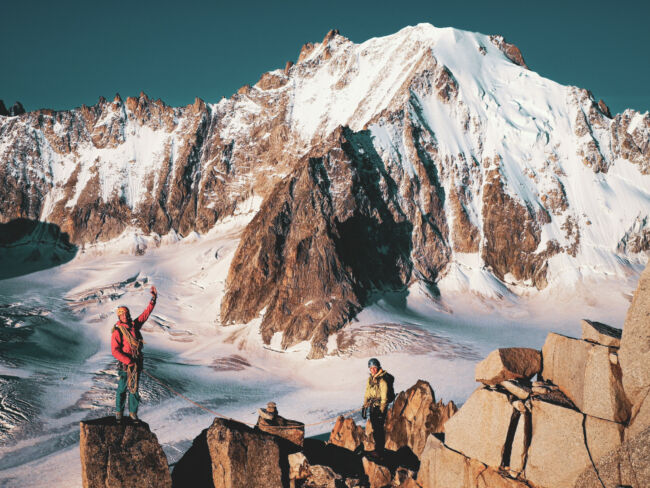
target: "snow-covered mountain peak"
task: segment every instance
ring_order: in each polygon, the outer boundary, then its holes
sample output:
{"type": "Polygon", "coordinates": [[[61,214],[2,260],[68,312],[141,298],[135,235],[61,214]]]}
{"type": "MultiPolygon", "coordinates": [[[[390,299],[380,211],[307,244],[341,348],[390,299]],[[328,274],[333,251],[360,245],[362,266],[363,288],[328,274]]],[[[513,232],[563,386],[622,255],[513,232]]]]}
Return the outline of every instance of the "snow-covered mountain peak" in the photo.
{"type": "MultiPolygon", "coordinates": [[[[416,281],[443,291],[470,289],[487,295],[570,284],[589,276],[623,276],[648,258],[643,254],[650,246],[650,115],[628,110],[612,117],[606,105],[581,88],[563,86],[528,69],[519,50],[502,38],[422,24],[358,44],[331,30],[320,43],[303,45],[297,64],[263,74],[254,85],[246,85],[231,97],[209,105],[198,99],[191,105],[175,108],[141,94],[64,112],[45,110],[0,119],[0,198],[0,219],[5,222],[19,217],[55,223],[79,245],[112,240],[130,228],[146,234],[206,232],[253,201],[263,202],[234,259],[229,282],[242,288],[237,296],[225,293],[229,305],[221,309],[227,320],[246,321],[266,308],[265,330],[272,332],[288,326],[281,311],[311,300],[310,310],[296,311],[294,318],[320,324],[319,341],[362,307],[371,288],[411,287],[416,281]],[[251,297],[248,303],[237,302],[271,276],[268,295],[251,297]],[[309,299],[302,295],[317,281],[321,284],[309,299]],[[358,246],[374,250],[361,256],[354,249],[358,246]],[[331,261],[315,259],[325,251],[331,261]]],[[[303,334],[285,335],[286,344],[303,334]]]]}
{"type": "MultiPolygon", "coordinates": [[[[382,112],[400,110],[412,96],[423,97],[425,86],[434,80],[441,104],[429,107],[438,113],[429,115],[443,119],[452,116],[459,120],[446,122],[477,127],[490,119],[493,135],[485,139],[486,149],[495,154],[505,153],[502,137],[504,129],[514,137],[533,142],[553,130],[566,130],[567,126],[559,127],[558,119],[565,119],[567,88],[545,79],[517,63],[523,64],[523,58],[517,49],[500,38],[448,28],[437,28],[427,24],[419,24],[389,36],[371,39],[358,45],[339,35],[328,35],[325,42],[304,47],[298,64],[291,68],[289,80],[282,88],[291,92],[291,109],[288,122],[307,141],[322,137],[341,125],[346,125],[355,130],[363,130],[382,112]],[[443,103],[454,97],[453,110],[446,110],[443,103]]],[[[469,152],[458,138],[448,132],[438,140],[449,154],[469,152]]]]}

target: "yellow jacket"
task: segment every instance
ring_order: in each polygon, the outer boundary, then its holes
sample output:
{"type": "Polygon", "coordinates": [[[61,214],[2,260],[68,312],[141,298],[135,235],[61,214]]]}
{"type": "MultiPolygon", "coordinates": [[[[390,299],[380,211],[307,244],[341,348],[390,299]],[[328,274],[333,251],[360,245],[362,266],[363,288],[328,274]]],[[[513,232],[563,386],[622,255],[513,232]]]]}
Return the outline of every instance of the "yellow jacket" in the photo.
{"type": "Polygon", "coordinates": [[[379,406],[382,413],[385,413],[387,406],[388,384],[385,378],[386,372],[381,368],[374,376],[370,375],[367,382],[364,398],[364,407],[379,406]]]}

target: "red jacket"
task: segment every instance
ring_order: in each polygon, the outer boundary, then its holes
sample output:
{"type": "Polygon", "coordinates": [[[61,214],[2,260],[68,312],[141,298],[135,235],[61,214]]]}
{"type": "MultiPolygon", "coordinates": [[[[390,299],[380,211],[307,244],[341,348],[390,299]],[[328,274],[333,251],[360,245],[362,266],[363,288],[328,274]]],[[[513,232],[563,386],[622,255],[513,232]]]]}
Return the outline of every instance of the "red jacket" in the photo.
{"type": "MultiPolygon", "coordinates": [[[[130,364],[133,360],[132,358],[133,352],[128,341],[124,340],[120,331],[116,328],[114,328],[111,339],[111,347],[112,355],[119,361],[126,365],[130,364]]],[[[140,330],[145,321],[148,319],[154,307],[156,302],[155,298],[152,298],[149,304],[139,317],[130,321],[130,324],[122,323],[133,337],[139,340],[142,340],[142,336],[140,330]]],[[[119,319],[116,325],[120,324],[119,319]]]]}

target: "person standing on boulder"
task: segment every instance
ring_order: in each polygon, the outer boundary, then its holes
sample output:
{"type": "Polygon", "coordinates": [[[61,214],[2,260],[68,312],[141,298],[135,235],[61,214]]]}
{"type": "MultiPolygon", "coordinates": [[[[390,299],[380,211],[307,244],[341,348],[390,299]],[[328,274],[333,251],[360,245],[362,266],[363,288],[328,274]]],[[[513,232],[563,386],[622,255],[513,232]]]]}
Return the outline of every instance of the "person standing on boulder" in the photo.
{"type": "Polygon", "coordinates": [[[384,449],[385,437],[385,428],[384,426],[388,404],[394,399],[394,394],[389,393],[393,389],[392,380],[392,376],[382,369],[379,361],[375,358],[371,358],[368,362],[368,366],[370,373],[366,386],[362,411],[362,417],[365,419],[369,413],[375,446],[375,452],[381,453],[384,449]]]}
{"type": "Polygon", "coordinates": [[[144,343],[140,330],[143,324],[148,319],[156,304],[157,294],[157,289],[153,285],[150,290],[152,297],[148,305],[141,315],[134,320],[131,319],[129,309],[123,305],[117,308],[118,321],[112,329],[111,346],[112,355],[118,360],[118,369],[119,381],[116,394],[116,419],[120,422],[128,392],[128,399],[129,415],[132,420],[137,420],[137,414],[140,398],[138,391],[139,383],[139,375],[143,368],[142,347],[144,343]]]}

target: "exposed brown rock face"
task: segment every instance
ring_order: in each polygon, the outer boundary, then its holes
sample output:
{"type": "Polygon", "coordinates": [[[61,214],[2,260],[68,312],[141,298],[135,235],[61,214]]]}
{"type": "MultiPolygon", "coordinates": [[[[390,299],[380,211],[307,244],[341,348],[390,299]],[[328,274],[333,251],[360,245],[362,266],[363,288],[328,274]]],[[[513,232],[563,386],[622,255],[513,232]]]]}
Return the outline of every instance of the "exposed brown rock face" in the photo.
{"type": "Polygon", "coordinates": [[[608,118],[602,111],[589,90],[581,90],[574,88],[571,93],[570,97],[578,108],[574,125],[574,132],[581,142],[578,148],[578,153],[582,158],[583,164],[591,169],[596,173],[606,173],[612,161],[604,156],[596,132],[608,126],[608,118]]]}
{"type": "Polygon", "coordinates": [[[619,446],[623,440],[624,434],[624,426],[619,423],[613,422],[587,415],[585,415],[584,423],[585,441],[587,447],[591,458],[595,462],[599,461],[611,451],[619,446]]]}
{"type": "Polygon", "coordinates": [[[51,189],[52,168],[43,151],[44,142],[59,156],[77,163],[77,168],[62,186],[48,219],[66,229],[74,243],[88,243],[113,238],[134,222],[142,231],[164,234],[173,229],[184,235],[193,230],[208,231],[219,218],[232,214],[238,203],[250,197],[254,181],[257,194],[266,194],[267,176],[276,182],[277,176],[265,174],[251,175],[252,165],[260,161],[276,166],[289,130],[282,122],[286,103],[281,93],[266,94],[254,89],[247,97],[266,111],[268,118],[253,118],[251,114],[242,113],[242,118],[247,121],[249,131],[240,134],[237,141],[223,137],[232,121],[229,115],[242,96],[238,95],[215,108],[209,107],[198,98],[194,104],[179,108],[168,107],[160,101],[153,101],[144,94],[122,101],[119,95],[110,103],[102,98],[97,105],[66,112],[43,110],[27,114],[24,120],[11,120],[0,129],[0,136],[15,137],[17,142],[3,156],[11,163],[0,170],[7,178],[7,185],[0,186],[0,194],[9,204],[0,215],[3,220],[19,217],[38,218],[43,207],[39,203],[51,189]],[[105,159],[101,152],[91,161],[84,160],[93,150],[118,149],[149,130],[161,146],[151,160],[134,159],[129,161],[105,159]],[[151,171],[144,180],[144,187],[128,188],[131,167],[149,166],[151,171]],[[108,171],[102,168],[119,165],[116,190],[106,195],[104,176],[108,171]],[[19,175],[15,169],[32,161],[37,162],[34,174],[19,175]],[[271,135],[258,143],[259,138],[266,133],[271,135]],[[249,183],[241,185],[243,174],[249,183]],[[38,132],[43,134],[43,143],[38,138],[38,132]],[[238,172],[232,170],[236,160],[238,172]],[[90,165],[89,171],[79,169],[90,165]]]}
{"type": "MultiPolygon", "coordinates": [[[[0,193],[13,192],[12,196],[2,194],[10,202],[15,202],[17,206],[4,209],[2,213],[4,220],[20,216],[38,218],[43,207],[35,199],[50,189],[46,181],[33,175],[17,179],[11,167],[32,160],[42,160],[41,147],[43,143],[34,140],[36,130],[42,133],[46,144],[63,157],[78,158],[90,143],[95,148],[118,147],[124,143],[127,121],[158,131],[170,131],[181,128],[185,131],[185,143],[178,153],[176,174],[168,174],[167,165],[162,168],[157,188],[137,188],[138,194],[148,191],[153,193],[137,208],[133,209],[127,205],[123,195],[117,192],[107,196],[103,194],[98,167],[112,162],[96,159],[85,176],[78,171],[80,164],[62,188],[62,197],[57,201],[48,217],[51,222],[59,224],[70,236],[73,243],[84,243],[110,239],[119,235],[134,218],[145,231],[165,233],[172,228],[182,228],[187,208],[192,199],[190,188],[195,181],[187,177],[194,164],[197,138],[201,139],[207,117],[205,106],[196,114],[192,114],[193,106],[182,109],[173,109],[142,94],[139,98],[129,97],[124,105],[118,97],[112,104],[103,99],[96,105],[67,112],[39,111],[28,114],[29,126],[22,124],[6,127],[10,131],[14,130],[19,138],[24,140],[25,146],[13,146],[6,155],[12,163],[0,170],[7,173],[8,185],[0,188],[0,193]],[[22,187],[26,184],[31,190],[26,195],[22,187]],[[71,207],[67,204],[76,198],[75,205],[71,207]],[[23,195],[17,202],[14,194],[23,195]],[[181,118],[184,122],[177,122],[175,118],[181,118]],[[64,133],[59,127],[67,128],[64,133]]],[[[47,160],[43,160],[44,175],[52,175],[47,160]]]]}
{"type": "Polygon", "coordinates": [[[474,253],[479,251],[480,233],[478,229],[470,220],[468,213],[461,200],[464,192],[460,189],[450,192],[449,199],[450,204],[453,214],[453,223],[452,234],[454,249],[455,251],[465,253],[474,253]]]}
{"type": "Polygon", "coordinates": [[[284,77],[271,73],[264,73],[258,82],[257,86],[262,90],[266,90],[275,89],[279,88],[283,86],[288,82],[288,78],[286,76],[284,77]]]}
{"type": "Polygon", "coordinates": [[[155,435],[149,429],[148,424],[141,422],[136,423],[126,422],[117,425],[113,416],[80,423],[80,446],[82,473],[82,483],[85,488],[123,487],[124,488],[136,486],[155,488],[162,487],[171,487],[171,479],[165,455],[155,435]]]}
{"type": "Polygon", "coordinates": [[[374,153],[367,135],[355,134],[342,128],[334,135],[331,148],[322,157],[308,157],[301,168],[277,185],[245,232],[231,266],[221,307],[222,322],[248,322],[266,308],[261,327],[263,340],[268,343],[275,332],[283,332],[282,345],[286,347],[308,339],[312,342],[311,357],[323,357],[328,336],[339,329],[358,311],[372,289],[399,289],[409,281],[411,269],[409,260],[411,226],[391,200],[384,201],[379,184],[388,179],[374,153]]]}
{"type": "Polygon", "coordinates": [[[546,287],[546,278],[547,260],[559,251],[557,243],[549,241],[546,249],[538,253],[537,249],[540,242],[541,226],[548,218],[544,210],[535,211],[518,202],[505,192],[502,177],[498,169],[493,169],[487,174],[483,194],[483,214],[485,243],[482,256],[486,264],[491,266],[496,276],[503,280],[506,273],[510,273],[518,280],[530,280],[539,289],[546,287]],[[512,250],[517,248],[518,252],[513,254],[512,250]]]}
{"type": "Polygon", "coordinates": [[[602,99],[598,101],[598,107],[602,113],[606,116],[611,119],[612,117],[610,110],[606,103],[605,103],[602,99]]]}
{"type": "Polygon", "coordinates": [[[582,429],[583,416],[578,412],[543,402],[534,402],[533,427],[536,431],[529,449],[525,476],[535,483],[544,486],[570,485],[573,480],[582,472],[589,463],[589,458],[584,441],[582,429]],[[571,452],[571,465],[567,466],[566,452],[571,452]],[[558,445],[562,445],[562,449],[557,449],[558,445]]]}
{"type": "Polygon", "coordinates": [[[564,404],[552,395],[535,396],[524,405],[519,399],[510,403],[507,395],[498,391],[480,389],[471,396],[461,409],[446,425],[445,444],[430,436],[421,458],[421,465],[418,480],[423,486],[459,486],[463,487],[488,486],[536,486],[555,487],[572,486],[580,474],[595,462],[606,457],[608,452],[620,445],[623,435],[623,425],[587,415],[575,410],[569,402],[564,404]],[[499,473],[502,479],[496,478],[482,485],[476,481],[479,477],[479,471],[483,477],[499,473]],[[459,476],[458,484],[443,484],[452,482],[444,476],[459,476]],[[505,473],[518,478],[517,482],[508,478],[505,473]],[[522,408],[514,408],[517,403],[521,403],[522,408]],[[430,463],[439,463],[434,469],[430,463]]]}
{"type": "Polygon", "coordinates": [[[306,457],[301,451],[297,453],[293,453],[288,456],[289,470],[289,476],[290,480],[300,480],[304,479],[309,476],[309,463],[306,457]]]}
{"type": "MultiPolygon", "coordinates": [[[[643,456],[647,458],[648,416],[644,395],[637,416],[638,427],[626,424],[627,404],[623,391],[617,352],[619,342],[625,345],[625,338],[619,339],[621,331],[597,322],[583,321],[583,341],[550,333],[542,351],[545,381],[509,380],[477,390],[445,425],[444,443],[431,435],[420,458],[421,463],[417,481],[423,486],[449,486],[470,487],[483,486],[478,479],[499,475],[484,486],[528,486],[559,487],[616,486],[621,483],[644,486],[649,479],[643,456]]],[[[539,370],[539,357],[530,356],[529,367],[539,370]]],[[[638,303],[635,298],[628,317],[639,311],[638,303]]],[[[646,293],[642,280],[635,296],[641,296],[646,293]]],[[[520,357],[518,363],[525,363],[525,357],[520,357]]]]}
{"type": "Polygon", "coordinates": [[[282,451],[278,438],[273,435],[251,429],[243,424],[233,421],[216,418],[207,433],[207,440],[212,466],[212,474],[215,487],[233,488],[246,487],[266,488],[272,486],[278,487],[285,486],[288,480],[288,462],[285,455],[281,456],[282,451]],[[284,461],[285,473],[280,468],[284,461]]]}
{"type": "Polygon", "coordinates": [[[396,471],[392,481],[392,486],[396,488],[420,488],[420,485],[415,481],[416,477],[416,473],[404,467],[399,467],[396,471]]]}
{"type": "Polygon", "coordinates": [[[610,128],[612,140],[613,149],[624,158],[638,165],[640,170],[643,174],[650,174],[650,143],[644,133],[650,125],[650,114],[646,113],[642,115],[638,115],[630,110],[627,110],[621,114],[617,114],[614,118],[610,128]],[[633,127],[630,126],[634,118],[641,118],[641,121],[633,127]]]}
{"type": "Polygon", "coordinates": [[[529,348],[501,348],[492,352],[482,361],[476,366],[475,377],[476,381],[489,385],[495,385],[507,380],[518,379],[529,379],[533,376],[541,371],[541,355],[540,351],[529,348]]]}
{"type": "Polygon", "coordinates": [[[393,405],[388,411],[385,424],[386,436],[385,448],[396,451],[406,445],[416,456],[420,456],[423,450],[429,434],[444,432],[445,423],[458,409],[452,401],[445,405],[441,400],[436,403],[435,394],[429,383],[419,380],[416,384],[398,395],[393,405]]]}
{"type": "Polygon", "coordinates": [[[490,39],[509,59],[515,63],[528,69],[528,68],[518,47],[512,44],[506,42],[503,36],[497,35],[491,35],[490,39]]]}
{"type": "Polygon", "coordinates": [[[304,44],[301,50],[299,55],[298,62],[299,63],[305,60],[313,50],[314,48],[314,44],[310,42],[309,42],[305,44],[304,44]]]}
{"type": "Polygon", "coordinates": [[[344,486],[342,477],[336,473],[328,466],[316,465],[309,467],[309,474],[301,485],[301,488],[337,488],[340,486],[344,486]]]}

